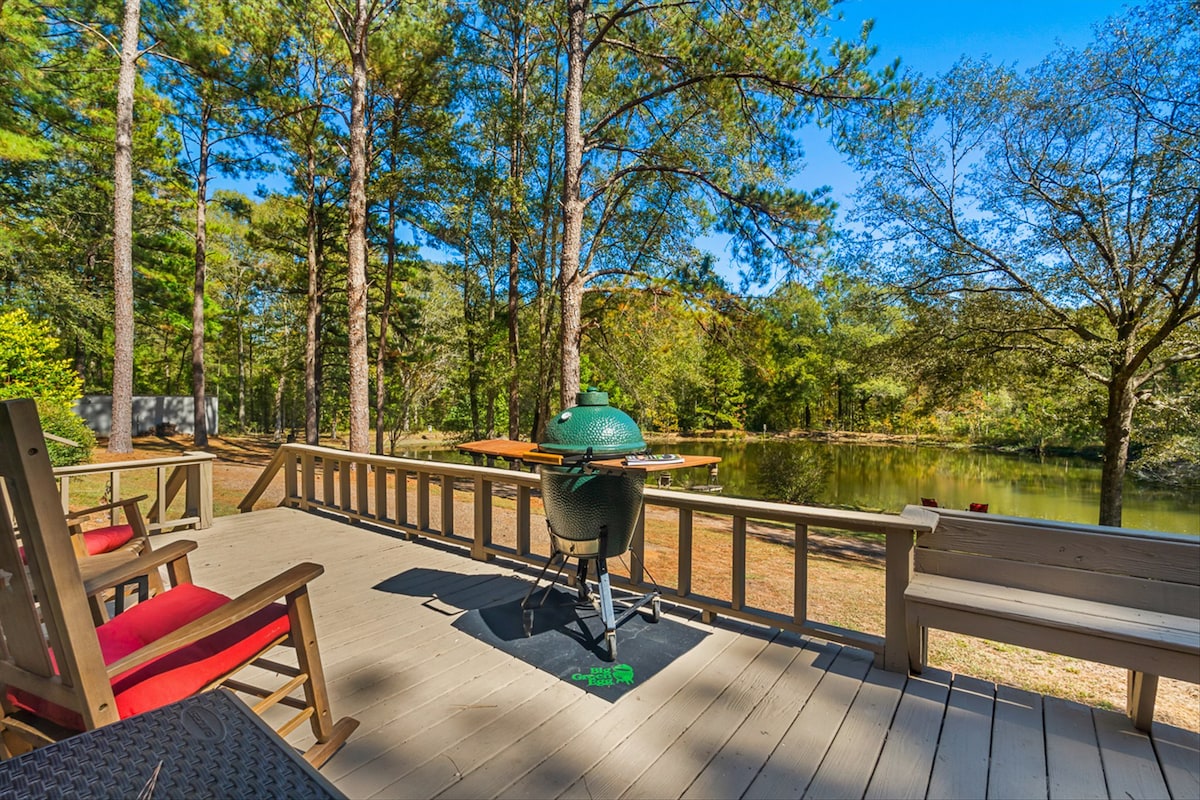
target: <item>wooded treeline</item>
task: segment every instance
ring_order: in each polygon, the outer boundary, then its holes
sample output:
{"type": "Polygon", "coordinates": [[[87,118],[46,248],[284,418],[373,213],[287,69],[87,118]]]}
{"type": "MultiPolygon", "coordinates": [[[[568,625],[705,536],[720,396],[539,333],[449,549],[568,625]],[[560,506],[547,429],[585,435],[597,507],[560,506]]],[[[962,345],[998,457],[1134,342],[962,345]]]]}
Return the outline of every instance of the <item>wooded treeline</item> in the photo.
{"type": "MultiPolygon", "coordinates": [[[[1102,448],[1118,482],[1132,445],[1148,467],[1178,462],[1200,437],[1198,80],[1196,23],[1185,2],[1161,2],[1097,26],[1096,42],[1084,53],[1055,53],[1026,74],[971,61],[938,78],[899,74],[869,46],[869,31],[831,22],[839,6],[818,2],[557,3],[143,0],[139,7],[132,143],[133,392],[218,396],[223,429],[347,436],[351,448],[387,451],[399,435],[424,427],[538,439],[542,425],[581,383],[601,386],[648,430],[835,429],[918,433],[1024,447],[1102,448]],[[820,123],[859,163],[863,179],[856,225],[837,220],[828,189],[806,186],[797,130],[820,123]],[[711,233],[728,235],[741,280],[694,244],[711,233]],[[232,179],[262,188],[252,197],[228,190],[232,179]]],[[[2,1],[0,16],[0,302],[52,323],[87,392],[110,393],[118,377],[120,224],[114,227],[118,68],[130,3],[2,1]]],[[[1104,519],[1119,522],[1119,494],[1104,519]]]]}

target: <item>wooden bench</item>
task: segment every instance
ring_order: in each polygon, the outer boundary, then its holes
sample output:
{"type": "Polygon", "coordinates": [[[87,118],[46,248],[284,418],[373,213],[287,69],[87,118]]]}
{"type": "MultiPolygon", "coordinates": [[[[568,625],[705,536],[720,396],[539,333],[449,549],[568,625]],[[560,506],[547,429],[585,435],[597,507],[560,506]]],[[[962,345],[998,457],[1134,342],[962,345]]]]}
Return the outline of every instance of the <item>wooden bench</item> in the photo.
{"type": "Polygon", "coordinates": [[[927,661],[927,629],[936,628],[1094,661],[1128,669],[1128,712],[1139,729],[1150,730],[1159,675],[1200,684],[1200,537],[908,506],[903,515],[935,525],[933,531],[916,536],[913,576],[904,592],[910,668],[919,673],[927,661]]]}

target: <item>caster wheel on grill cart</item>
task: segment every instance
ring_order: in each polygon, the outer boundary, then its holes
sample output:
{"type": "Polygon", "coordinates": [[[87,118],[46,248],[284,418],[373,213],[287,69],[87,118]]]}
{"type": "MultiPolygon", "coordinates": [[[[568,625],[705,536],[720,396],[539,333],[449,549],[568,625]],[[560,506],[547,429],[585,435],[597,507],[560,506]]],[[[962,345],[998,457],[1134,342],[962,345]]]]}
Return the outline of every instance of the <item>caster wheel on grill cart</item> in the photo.
{"type": "Polygon", "coordinates": [[[616,632],[606,632],[605,637],[608,653],[609,661],[615,661],[617,656],[617,651],[616,632]]]}
{"type": "Polygon", "coordinates": [[[532,609],[528,609],[523,611],[523,627],[525,636],[530,637],[533,629],[534,613],[532,609]]]}
{"type": "Polygon", "coordinates": [[[659,597],[655,597],[652,601],[651,606],[651,622],[658,623],[661,618],[661,601],[659,597]]]}

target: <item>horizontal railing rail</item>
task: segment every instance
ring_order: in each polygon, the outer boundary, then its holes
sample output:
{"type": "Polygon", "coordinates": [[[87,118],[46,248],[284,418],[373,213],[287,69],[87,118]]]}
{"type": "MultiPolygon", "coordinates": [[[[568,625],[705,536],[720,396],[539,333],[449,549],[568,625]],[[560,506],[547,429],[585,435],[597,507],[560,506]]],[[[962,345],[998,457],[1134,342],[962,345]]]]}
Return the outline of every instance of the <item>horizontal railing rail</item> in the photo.
{"type": "MultiPolygon", "coordinates": [[[[154,470],[153,488],[145,493],[150,495],[152,503],[147,515],[148,529],[152,532],[189,528],[204,529],[211,527],[213,515],[212,465],[215,455],[202,452],[188,452],[177,456],[99,464],[86,464],[55,468],[54,473],[59,482],[60,496],[64,513],[70,510],[72,483],[105,475],[107,499],[114,502],[123,498],[121,478],[125,473],[154,470]],[[185,498],[182,516],[169,517],[169,508],[182,488],[185,498]]],[[[119,522],[120,508],[114,508],[109,511],[111,525],[119,522]]]]}
{"type": "MultiPolygon", "coordinates": [[[[700,609],[706,619],[724,615],[868,649],[889,669],[904,670],[908,666],[903,594],[911,576],[914,535],[932,530],[929,522],[894,515],[812,507],[646,488],[644,508],[633,537],[628,577],[612,575],[614,585],[641,590],[651,585],[644,568],[646,541],[646,511],[672,510],[676,517],[677,572],[674,586],[663,589],[677,602],[700,609]],[[877,534],[884,536],[884,636],[858,631],[808,618],[809,533],[813,530],[877,534]],[[790,614],[759,608],[747,602],[748,543],[751,521],[788,526],[782,537],[793,543],[794,571],[790,614]],[[723,568],[728,571],[729,595],[715,598],[693,589],[697,567],[694,543],[697,519],[730,531],[732,558],[723,568]]],[[[474,559],[486,560],[499,556],[540,566],[546,557],[531,551],[533,501],[540,487],[539,475],[516,470],[364,454],[311,445],[285,444],[278,451],[238,508],[250,512],[281,471],[284,484],[283,505],[327,512],[397,530],[410,537],[426,537],[469,548],[474,559]],[[512,547],[494,542],[494,496],[497,487],[512,487],[511,500],[515,510],[515,535],[512,547]],[[460,532],[455,517],[456,492],[471,492],[472,530],[460,532]]]]}

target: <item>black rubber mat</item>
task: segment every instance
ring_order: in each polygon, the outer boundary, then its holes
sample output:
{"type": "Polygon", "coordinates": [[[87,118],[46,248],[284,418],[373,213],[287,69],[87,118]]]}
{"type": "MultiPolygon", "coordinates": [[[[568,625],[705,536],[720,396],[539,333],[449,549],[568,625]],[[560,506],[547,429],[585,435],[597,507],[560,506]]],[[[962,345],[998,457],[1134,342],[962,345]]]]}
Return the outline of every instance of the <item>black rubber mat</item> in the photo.
{"type": "MultiPolygon", "coordinates": [[[[603,626],[598,612],[590,605],[578,605],[573,591],[555,588],[551,590],[544,604],[536,608],[531,636],[525,636],[520,599],[466,612],[453,623],[455,627],[541,670],[612,702],[646,681],[697,644],[707,635],[707,631],[672,620],[665,614],[658,623],[649,621],[649,605],[639,611],[617,628],[617,658],[609,661],[603,626]]],[[[542,597],[539,590],[530,603],[535,606],[542,597]]]]}

